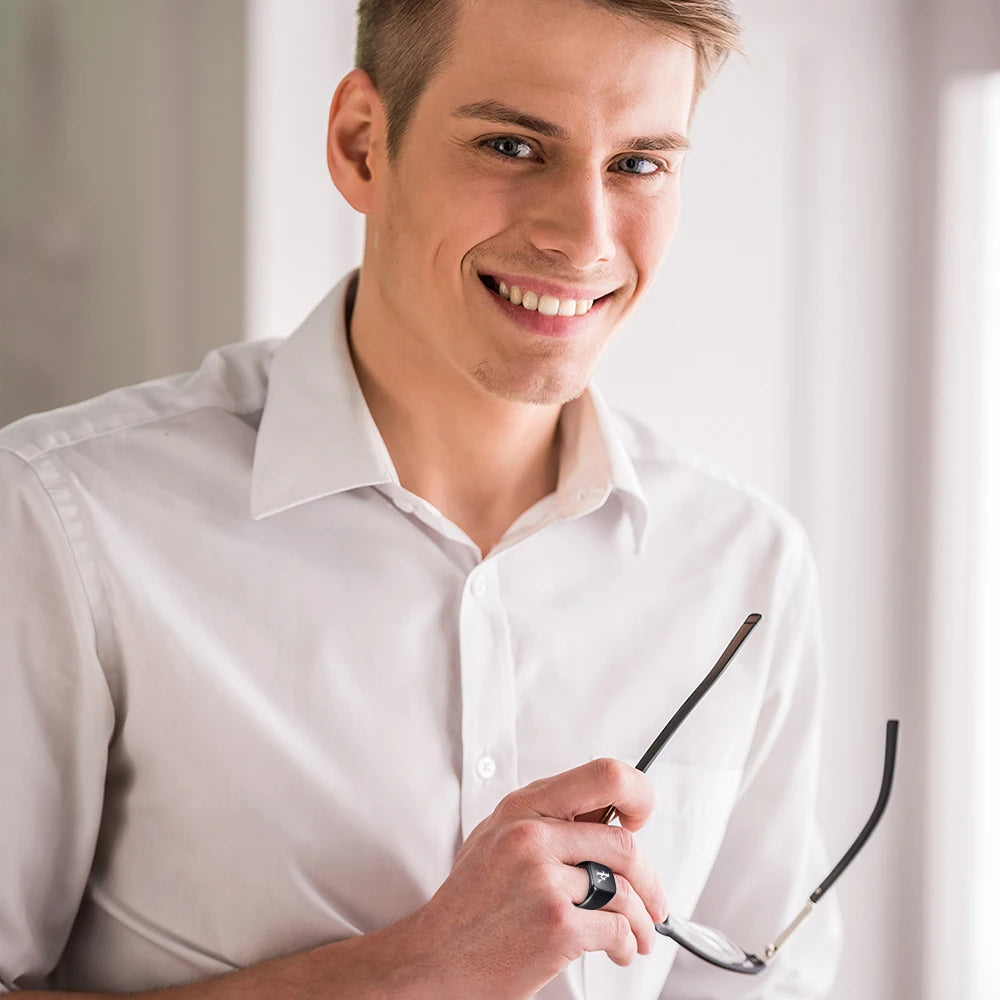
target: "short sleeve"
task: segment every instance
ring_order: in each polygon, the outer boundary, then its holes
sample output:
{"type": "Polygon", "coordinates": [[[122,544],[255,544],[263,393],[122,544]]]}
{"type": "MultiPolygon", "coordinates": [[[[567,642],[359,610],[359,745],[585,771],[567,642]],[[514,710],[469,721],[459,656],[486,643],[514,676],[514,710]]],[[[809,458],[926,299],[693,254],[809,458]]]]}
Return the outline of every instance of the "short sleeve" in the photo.
{"type": "Polygon", "coordinates": [[[53,489],[53,465],[43,456],[33,464],[0,446],[0,993],[46,985],[45,979],[59,959],[72,927],[92,864],[101,815],[108,748],[114,724],[112,697],[97,652],[97,632],[78,550],[70,540],[81,532],[69,489],[53,489]]]}

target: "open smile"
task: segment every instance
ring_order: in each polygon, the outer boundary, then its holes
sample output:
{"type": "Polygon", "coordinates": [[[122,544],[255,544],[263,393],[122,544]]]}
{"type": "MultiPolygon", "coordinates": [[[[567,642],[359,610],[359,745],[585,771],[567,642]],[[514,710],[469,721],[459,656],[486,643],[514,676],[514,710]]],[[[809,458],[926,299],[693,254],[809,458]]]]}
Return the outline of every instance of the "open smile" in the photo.
{"type": "Polygon", "coordinates": [[[535,289],[529,284],[530,279],[522,284],[487,274],[479,274],[480,283],[491,293],[490,297],[507,315],[532,332],[550,336],[572,336],[589,326],[589,320],[615,292],[610,292],[591,298],[570,298],[563,292],[560,298],[550,292],[551,285],[543,281],[537,282],[535,289]]]}

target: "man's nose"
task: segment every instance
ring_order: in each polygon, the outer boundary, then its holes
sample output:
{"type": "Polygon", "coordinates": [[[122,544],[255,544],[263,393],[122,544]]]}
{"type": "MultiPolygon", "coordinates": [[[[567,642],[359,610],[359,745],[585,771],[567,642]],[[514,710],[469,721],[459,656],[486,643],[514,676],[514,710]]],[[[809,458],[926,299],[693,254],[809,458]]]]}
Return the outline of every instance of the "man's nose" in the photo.
{"type": "Polygon", "coordinates": [[[554,173],[539,192],[530,238],[535,247],[544,252],[561,254],[575,269],[586,270],[599,263],[613,259],[615,249],[604,173],[598,170],[579,170],[570,174],[566,172],[554,173]]]}

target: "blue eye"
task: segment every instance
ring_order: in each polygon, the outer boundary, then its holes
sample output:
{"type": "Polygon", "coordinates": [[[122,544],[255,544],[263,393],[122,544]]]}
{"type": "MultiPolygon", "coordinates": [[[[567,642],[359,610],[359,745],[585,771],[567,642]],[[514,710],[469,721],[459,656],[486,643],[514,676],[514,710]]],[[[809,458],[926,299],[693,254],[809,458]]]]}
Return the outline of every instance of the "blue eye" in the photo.
{"type": "Polygon", "coordinates": [[[483,145],[506,158],[525,158],[531,155],[532,151],[530,146],[521,140],[510,136],[502,136],[485,140],[483,145]]]}
{"type": "Polygon", "coordinates": [[[619,166],[624,165],[621,172],[628,173],[633,173],[640,176],[653,174],[663,169],[663,165],[657,161],[643,157],[633,155],[625,157],[618,161],[619,166]],[[648,169],[634,169],[643,164],[647,165],[648,169]]]}

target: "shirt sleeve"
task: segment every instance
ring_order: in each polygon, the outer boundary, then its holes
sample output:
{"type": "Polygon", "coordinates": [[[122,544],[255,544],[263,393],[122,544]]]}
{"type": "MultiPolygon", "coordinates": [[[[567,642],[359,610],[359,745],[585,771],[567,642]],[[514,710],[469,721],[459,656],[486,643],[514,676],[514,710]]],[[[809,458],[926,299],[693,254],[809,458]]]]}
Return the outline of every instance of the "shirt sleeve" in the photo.
{"type": "MultiPolygon", "coordinates": [[[[774,602],[770,676],[739,793],[717,858],[692,919],[722,931],[743,948],[759,955],[807,903],[809,896],[831,867],[821,841],[816,811],[819,785],[823,694],[822,647],[816,570],[805,538],[799,530],[774,602]]],[[[660,1000],[810,1000],[830,995],[841,950],[842,926],[836,898],[833,893],[825,898],[782,947],[771,966],[755,977],[719,969],[680,948],[660,1000]]]]}
{"type": "Polygon", "coordinates": [[[85,581],[92,572],[70,492],[55,479],[55,467],[43,456],[33,465],[0,446],[0,906],[0,993],[46,985],[45,979],[59,959],[71,929],[92,864],[101,814],[108,747],[114,718],[111,695],[98,655],[97,632],[85,581]]]}

